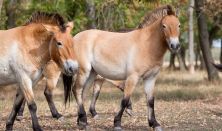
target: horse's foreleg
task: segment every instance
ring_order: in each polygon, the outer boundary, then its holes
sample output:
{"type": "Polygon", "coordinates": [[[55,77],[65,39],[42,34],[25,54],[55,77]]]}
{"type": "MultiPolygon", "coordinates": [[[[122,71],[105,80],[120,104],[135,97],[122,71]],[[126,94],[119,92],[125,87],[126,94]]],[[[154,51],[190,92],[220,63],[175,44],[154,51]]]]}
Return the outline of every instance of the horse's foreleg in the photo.
{"type": "Polygon", "coordinates": [[[96,102],[100,93],[101,88],[104,81],[104,79],[98,79],[94,81],[93,92],[93,96],[91,101],[90,108],[89,110],[93,118],[96,118],[97,114],[96,110],[95,109],[96,102]]]}
{"type": "MultiPolygon", "coordinates": [[[[86,71],[84,71],[80,70],[78,74],[77,79],[76,81],[73,89],[73,93],[75,97],[78,107],[78,114],[77,123],[79,127],[79,129],[85,129],[87,124],[87,118],[83,103],[83,91],[86,85],[87,86],[91,86],[89,82],[94,81],[94,79],[90,78],[90,72],[86,71]]],[[[91,77],[95,76],[97,75],[94,75],[91,77]]]]}
{"type": "Polygon", "coordinates": [[[20,90],[18,88],[17,92],[13,107],[13,108],[9,117],[6,124],[6,130],[9,131],[7,130],[12,130],[14,122],[14,121],[19,110],[24,100],[24,96],[20,90]]]}
{"type": "Polygon", "coordinates": [[[54,118],[58,119],[62,117],[63,116],[59,113],[58,112],[55,106],[53,99],[53,91],[57,84],[59,77],[61,73],[60,69],[59,68],[55,63],[54,61],[49,61],[51,62],[48,62],[44,69],[43,74],[45,76],[46,80],[46,87],[44,93],[45,96],[51,112],[53,118],[54,118]]]}
{"type": "Polygon", "coordinates": [[[62,116],[57,110],[54,103],[53,98],[53,91],[56,86],[59,76],[58,74],[57,76],[55,76],[52,78],[47,78],[46,87],[44,93],[45,96],[49,106],[53,119],[54,118],[58,119],[62,117],[62,116]]]}
{"type": "Polygon", "coordinates": [[[157,121],[155,117],[154,106],[154,97],[153,95],[155,82],[156,78],[151,76],[150,78],[149,76],[149,78],[145,80],[144,84],[147,101],[148,115],[148,120],[149,126],[155,129],[156,130],[160,131],[162,130],[160,125],[157,121]]]}
{"type": "Polygon", "coordinates": [[[32,82],[30,78],[26,75],[22,75],[18,78],[20,79],[20,83],[19,84],[21,85],[19,85],[23,93],[29,109],[30,115],[31,113],[32,122],[32,126],[34,131],[42,131],[41,127],[40,127],[36,113],[37,112],[37,108],[36,104],[34,100],[34,94],[32,88],[32,82]]]}
{"type": "Polygon", "coordinates": [[[132,93],[138,82],[139,78],[140,77],[136,74],[132,74],[134,75],[130,75],[127,79],[125,84],[124,95],[124,96],[121,102],[121,108],[116,116],[115,115],[114,122],[114,130],[121,130],[121,121],[122,115],[125,109],[129,103],[130,97],[132,93]]]}

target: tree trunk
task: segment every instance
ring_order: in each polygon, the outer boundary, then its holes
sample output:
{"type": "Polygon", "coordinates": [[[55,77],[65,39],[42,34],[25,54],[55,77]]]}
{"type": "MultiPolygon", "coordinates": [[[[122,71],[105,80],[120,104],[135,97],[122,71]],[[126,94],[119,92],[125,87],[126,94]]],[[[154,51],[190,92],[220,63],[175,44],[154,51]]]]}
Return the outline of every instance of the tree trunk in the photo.
{"type": "Polygon", "coordinates": [[[186,63],[186,58],[185,60],[186,56],[186,50],[184,46],[181,48],[181,55],[184,66],[186,70],[188,69],[186,63]]]}
{"type": "Polygon", "coordinates": [[[179,63],[180,71],[185,71],[187,69],[185,61],[185,48],[182,46],[180,50],[177,54],[178,61],[179,63]]]}
{"type": "Polygon", "coordinates": [[[16,8],[17,0],[10,0],[8,3],[8,5],[6,5],[6,16],[8,17],[6,23],[7,28],[6,26],[7,30],[8,29],[12,28],[16,26],[15,21],[16,18],[14,17],[16,16],[15,13],[16,8]]]}
{"type": "Polygon", "coordinates": [[[204,60],[203,55],[200,51],[199,53],[200,63],[200,70],[202,70],[206,69],[206,64],[204,60]]]}
{"type": "Polygon", "coordinates": [[[0,0],[0,17],[1,15],[1,11],[3,3],[3,0],[0,0]]]}
{"type": "Polygon", "coordinates": [[[193,14],[194,0],[190,0],[189,7],[189,36],[188,34],[189,40],[189,70],[192,75],[194,72],[194,38],[193,23],[193,14]]]}
{"type": "Polygon", "coordinates": [[[221,44],[220,55],[220,63],[222,63],[222,39],[219,40],[221,40],[221,44]]]}
{"type": "Polygon", "coordinates": [[[87,25],[87,27],[90,29],[95,29],[96,27],[96,22],[95,24],[96,18],[95,12],[96,14],[95,7],[94,0],[86,0],[87,7],[87,11],[86,14],[89,19],[87,25]]]}
{"type": "Polygon", "coordinates": [[[176,69],[175,62],[175,56],[177,56],[173,53],[170,53],[170,62],[168,68],[169,70],[173,70],[176,69]]]}
{"type": "Polygon", "coordinates": [[[212,80],[219,79],[218,72],[211,63],[213,62],[213,60],[211,52],[209,46],[209,35],[208,31],[207,26],[205,15],[202,9],[203,9],[204,4],[204,0],[195,0],[196,13],[197,17],[198,26],[199,36],[200,46],[202,51],[203,57],[205,62],[208,75],[208,80],[212,80]]]}

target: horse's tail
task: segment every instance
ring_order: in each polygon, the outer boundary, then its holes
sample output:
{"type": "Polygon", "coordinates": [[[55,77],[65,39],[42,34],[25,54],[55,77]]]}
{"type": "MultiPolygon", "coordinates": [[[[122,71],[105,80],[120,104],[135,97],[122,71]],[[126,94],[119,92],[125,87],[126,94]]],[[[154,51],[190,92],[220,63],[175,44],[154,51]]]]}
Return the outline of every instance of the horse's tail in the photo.
{"type": "Polygon", "coordinates": [[[215,68],[222,72],[222,64],[216,64],[212,63],[215,68]]]}
{"type": "Polygon", "coordinates": [[[71,102],[70,101],[72,96],[72,90],[73,80],[73,76],[68,76],[64,74],[63,73],[63,78],[64,92],[64,100],[66,101],[64,101],[66,105],[67,101],[71,102]]]}

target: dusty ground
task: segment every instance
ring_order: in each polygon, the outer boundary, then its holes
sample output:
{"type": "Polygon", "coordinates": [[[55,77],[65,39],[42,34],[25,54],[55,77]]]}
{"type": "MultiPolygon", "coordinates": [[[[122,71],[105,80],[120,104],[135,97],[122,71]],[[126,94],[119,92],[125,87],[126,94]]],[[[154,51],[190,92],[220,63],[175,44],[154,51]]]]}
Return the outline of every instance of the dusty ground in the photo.
{"type": "MultiPolygon", "coordinates": [[[[196,72],[193,76],[188,73],[162,71],[157,81],[155,93],[157,98],[155,102],[156,117],[165,130],[173,131],[184,130],[203,131],[222,130],[222,82],[207,82],[205,73],[201,72],[196,72]]],[[[65,107],[63,103],[63,91],[61,87],[61,83],[58,84],[59,88],[54,91],[55,102],[58,109],[64,116],[64,121],[59,121],[52,118],[43,93],[45,82],[41,82],[35,90],[35,95],[38,108],[38,113],[39,121],[44,130],[77,130],[76,121],[76,105],[74,99],[70,104],[70,106],[65,107]]],[[[97,111],[99,114],[99,119],[95,120],[88,116],[89,129],[93,131],[96,130],[100,131],[113,129],[113,119],[118,109],[122,95],[119,90],[106,83],[103,87],[101,94],[97,103],[97,111]]],[[[133,107],[133,117],[129,117],[125,113],[122,120],[123,129],[127,131],[133,130],[137,130],[141,131],[146,130],[152,130],[148,127],[147,120],[145,97],[142,86],[140,86],[135,91],[132,97],[133,107]]],[[[5,88],[0,91],[0,130],[4,130],[7,117],[11,110],[13,101],[15,94],[15,88],[10,92],[5,88]]],[[[30,115],[26,106],[24,118],[21,122],[16,121],[14,127],[15,130],[31,130],[31,122],[30,115]]],[[[85,103],[87,111],[90,101],[90,93],[88,93],[88,99],[85,103]]]]}

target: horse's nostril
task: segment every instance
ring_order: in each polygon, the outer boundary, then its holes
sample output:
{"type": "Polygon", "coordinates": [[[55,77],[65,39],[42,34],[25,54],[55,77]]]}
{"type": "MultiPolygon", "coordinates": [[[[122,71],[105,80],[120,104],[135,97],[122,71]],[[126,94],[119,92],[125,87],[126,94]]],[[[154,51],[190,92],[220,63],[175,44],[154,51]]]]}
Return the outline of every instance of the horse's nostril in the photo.
{"type": "Polygon", "coordinates": [[[180,47],[180,45],[178,43],[176,46],[176,49],[179,49],[180,47]]]}
{"type": "Polygon", "coordinates": [[[69,70],[72,74],[74,72],[74,68],[73,67],[69,67],[69,70]]]}
{"type": "Polygon", "coordinates": [[[170,44],[170,48],[173,49],[174,48],[173,44],[170,44]]]}

